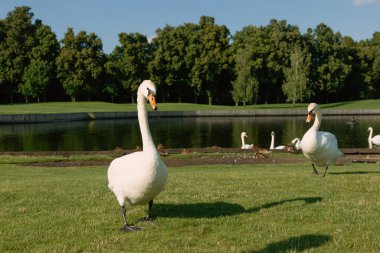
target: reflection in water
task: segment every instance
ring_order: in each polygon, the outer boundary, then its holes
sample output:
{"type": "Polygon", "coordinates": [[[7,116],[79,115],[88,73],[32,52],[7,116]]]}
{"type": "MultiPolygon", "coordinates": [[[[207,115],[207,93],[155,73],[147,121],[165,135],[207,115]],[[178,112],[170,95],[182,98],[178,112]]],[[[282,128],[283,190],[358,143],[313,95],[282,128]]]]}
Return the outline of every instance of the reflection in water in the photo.
{"type": "MultiPolygon", "coordinates": [[[[301,138],[311,125],[305,123],[305,117],[192,117],[190,118],[150,118],[150,125],[151,132],[156,144],[160,143],[169,148],[209,147],[213,146],[226,147],[241,147],[240,133],[246,131],[249,137],[247,141],[261,147],[270,148],[271,130],[276,133],[276,145],[285,145],[296,137],[301,138]]],[[[70,151],[83,150],[112,150],[118,147],[126,149],[133,149],[141,145],[141,137],[137,119],[116,119],[114,120],[106,120],[67,122],[28,124],[0,125],[0,151],[55,151],[66,150],[70,151]]],[[[355,124],[349,124],[351,117],[344,116],[334,117],[324,116],[320,130],[334,133],[337,137],[339,148],[363,148],[368,147],[368,136],[367,127],[372,126],[376,134],[380,134],[380,116],[355,116],[355,124]]]]}

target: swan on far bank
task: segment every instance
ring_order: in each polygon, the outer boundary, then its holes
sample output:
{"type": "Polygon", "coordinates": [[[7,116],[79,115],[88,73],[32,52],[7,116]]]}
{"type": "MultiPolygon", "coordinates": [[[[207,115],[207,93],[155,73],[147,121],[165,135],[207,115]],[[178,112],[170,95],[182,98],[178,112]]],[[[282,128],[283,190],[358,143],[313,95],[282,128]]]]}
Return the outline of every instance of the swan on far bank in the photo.
{"type": "Polygon", "coordinates": [[[306,122],[310,123],[314,115],[316,117],[312,126],[304,135],[301,141],[301,148],[305,157],[309,159],[312,163],[314,173],[319,174],[315,167],[318,166],[325,167],[325,171],[323,175],[324,177],[326,173],[330,164],[333,164],[339,158],[343,156],[343,154],[338,148],[336,136],[331,133],[322,131],[319,131],[320,126],[322,119],[322,115],[318,105],[315,103],[310,103],[308,107],[308,113],[307,117],[306,122]]]}
{"type": "Polygon", "coordinates": [[[368,130],[370,133],[368,139],[369,147],[371,150],[373,146],[371,145],[373,144],[377,146],[380,146],[380,135],[373,136],[373,128],[371,127],[369,127],[368,130]]]}
{"type": "Polygon", "coordinates": [[[147,99],[154,110],[157,109],[155,98],[156,94],[156,88],[153,82],[149,80],[145,80],[140,85],[137,92],[137,101],[138,119],[142,140],[142,151],[136,152],[114,159],[111,163],[108,169],[108,187],[114,193],[121,208],[123,218],[124,226],[121,230],[126,232],[139,230],[142,228],[130,225],[127,223],[125,202],[131,205],[144,204],[148,204],[148,213],[142,220],[152,220],[151,211],[153,204],[153,198],[157,196],[163,189],[168,175],[168,171],[166,166],[163,162],[152,138],[149,127],[146,106],[147,99]]]}
{"type": "Polygon", "coordinates": [[[297,150],[301,149],[301,142],[299,138],[294,138],[291,142],[291,143],[295,148],[297,150]]]}
{"type": "Polygon", "coordinates": [[[249,137],[248,136],[246,132],[242,132],[241,135],[241,140],[242,144],[241,149],[251,149],[253,148],[253,144],[245,144],[245,138],[249,137]]]}
{"type": "Polygon", "coordinates": [[[274,147],[276,146],[274,146],[275,140],[275,133],[273,130],[271,133],[271,142],[269,150],[270,148],[270,150],[274,149],[278,150],[282,150],[287,146],[282,145],[274,147]]]}

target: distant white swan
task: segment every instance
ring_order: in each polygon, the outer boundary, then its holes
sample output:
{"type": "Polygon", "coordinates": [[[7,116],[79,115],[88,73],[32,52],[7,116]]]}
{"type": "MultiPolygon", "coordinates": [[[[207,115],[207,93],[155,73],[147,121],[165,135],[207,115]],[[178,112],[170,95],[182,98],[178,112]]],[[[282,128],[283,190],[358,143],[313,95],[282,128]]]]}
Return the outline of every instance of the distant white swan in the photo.
{"type": "Polygon", "coordinates": [[[291,143],[295,148],[297,150],[301,149],[301,145],[300,147],[301,142],[299,138],[294,138],[291,142],[291,143]]]}
{"type": "Polygon", "coordinates": [[[369,127],[368,130],[370,133],[368,138],[369,148],[372,149],[372,144],[377,145],[375,146],[380,146],[380,135],[375,135],[377,136],[372,137],[373,133],[373,128],[371,127],[369,127]]]}
{"type": "Polygon", "coordinates": [[[137,101],[138,119],[142,138],[143,150],[139,152],[135,152],[115,159],[112,161],[108,169],[108,188],[113,191],[121,208],[124,224],[122,230],[126,232],[138,230],[142,228],[129,225],[126,218],[126,214],[125,201],[131,205],[144,204],[148,203],[148,212],[143,220],[151,220],[151,211],[153,204],[153,198],[157,196],[163,189],[168,175],[168,171],[159,154],[153,141],[149,128],[146,107],[146,101],[147,99],[155,111],[157,108],[155,98],[156,92],[156,88],[153,82],[149,80],[145,80],[139,86],[137,94],[137,101]]]}
{"type": "Polygon", "coordinates": [[[253,148],[253,144],[245,144],[245,138],[249,137],[248,136],[246,132],[242,132],[241,135],[241,140],[242,144],[241,149],[251,149],[253,148]]]}
{"type": "Polygon", "coordinates": [[[270,149],[282,150],[287,146],[282,145],[274,147],[276,146],[274,146],[275,140],[275,134],[272,130],[271,135],[271,142],[269,150],[270,149]]]}
{"type": "Polygon", "coordinates": [[[326,173],[330,164],[332,164],[339,158],[344,155],[342,153],[338,148],[336,136],[328,132],[319,131],[320,126],[322,118],[322,115],[319,109],[319,106],[315,103],[311,103],[308,107],[308,113],[307,117],[306,122],[310,122],[315,114],[315,120],[313,126],[306,132],[301,141],[301,148],[305,157],[309,159],[312,163],[313,169],[315,174],[319,174],[315,167],[316,166],[321,166],[325,167],[325,171],[323,175],[324,177],[326,173]]]}

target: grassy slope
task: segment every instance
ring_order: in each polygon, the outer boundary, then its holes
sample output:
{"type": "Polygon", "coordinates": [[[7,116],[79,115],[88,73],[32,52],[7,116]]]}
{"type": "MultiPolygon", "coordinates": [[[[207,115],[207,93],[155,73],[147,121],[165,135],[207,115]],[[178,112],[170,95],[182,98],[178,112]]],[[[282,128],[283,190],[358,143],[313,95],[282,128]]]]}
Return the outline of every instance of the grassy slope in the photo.
{"type": "MultiPolygon", "coordinates": [[[[158,217],[154,223],[136,224],[146,226],[143,231],[127,234],[118,231],[122,224],[120,211],[114,196],[107,188],[106,167],[56,168],[28,167],[10,164],[0,158],[0,252],[14,251],[35,252],[73,252],[78,251],[99,252],[297,252],[305,250],[312,252],[380,252],[380,227],[377,222],[380,217],[380,167],[376,164],[353,164],[342,166],[332,166],[326,178],[311,176],[311,167],[307,164],[197,166],[184,168],[171,168],[166,190],[157,198],[153,214],[158,217]]],[[[127,207],[128,220],[133,221],[145,214],[145,207],[127,207]]]]}
{"type": "MultiPolygon", "coordinates": [[[[59,113],[82,112],[108,112],[131,111],[136,111],[136,104],[115,104],[103,102],[50,102],[48,103],[35,103],[27,104],[5,105],[0,105],[0,114],[32,113],[59,113]]],[[[292,104],[272,104],[252,105],[244,107],[242,106],[237,107],[235,106],[213,106],[196,104],[182,103],[159,103],[159,109],[162,111],[183,111],[206,110],[218,110],[263,109],[292,109],[292,104]]],[[[365,100],[321,105],[322,108],[351,109],[380,109],[380,99],[378,100],[365,100]]],[[[295,108],[298,109],[305,109],[308,104],[297,104],[295,108]]]]}

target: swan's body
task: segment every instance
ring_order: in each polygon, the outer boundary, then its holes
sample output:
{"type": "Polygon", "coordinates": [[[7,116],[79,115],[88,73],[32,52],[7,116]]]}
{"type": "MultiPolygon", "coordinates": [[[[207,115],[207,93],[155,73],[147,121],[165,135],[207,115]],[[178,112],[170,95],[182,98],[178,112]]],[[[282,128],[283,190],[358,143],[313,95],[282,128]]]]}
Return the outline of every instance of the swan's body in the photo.
{"type": "Polygon", "coordinates": [[[323,175],[325,177],[329,165],[335,163],[336,160],[342,156],[343,156],[342,152],[338,148],[336,136],[328,132],[318,131],[321,123],[322,116],[318,105],[314,103],[310,103],[308,107],[308,116],[306,122],[310,122],[315,114],[315,120],[312,127],[306,132],[301,141],[301,148],[305,157],[309,159],[312,163],[314,173],[318,174],[318,172],[315,168],[315,166],[321,166],[325,167],[325,171],[323,175]]]}
{"type": "Polygon", "coordinates": [[[370,133],[368,138],[369,148],[372,149],[372,144],[377,145],[375,146],[380,146],[380,135],[377,135],[373,137],[373,128],[371,127],[369,127],[368,130],[370,133]]]}
{"type": "Polygon", "coordinates": [[[251,149],[253,148],[253,144],[245,144],[245,138],[246,138],[249,136],[245,133],[247,132],[242,132],[241,135],[241,139],[242,145],[241,149],[251,149]]]}
{"type": "Polygon", "coordinates": [[[137,94],[137,101],[138,117],[143,145],[143,151],[133,153],[114,159],[111,163],[108,169],[108,188],[113,191],[122,210],[124,222],[123,230],[126,231],[138,230],[139,228],[128,225],[126,219],[125,202],[131,205],[144,204],[149,203],[149,210],[146,219],[151,219],[150,214],[153,203],[153,199],[163,190],[168,174],[167,168],[163,162],[154,144],[149,128],[146,107],[146,100],[148,99],[153,109],[156,110],[155,96],[156,90],[155,85],[149,80],[145,80],[140,85],[137,94]]]}
{"type": "Polygon", "coordinates": [[[301,149],[301,142],[299,138],[294,138],[291,142],[291,143],[295,148],[297,150],[301,149]]]}
{"type": "Polygon", "coordinates": [[[270,149],[282,150],[285,149],[286,146],[282,145],[274,147],[276,146],[274,146],[275,140],[275,134],[272,130],[271,135],[271,142],[269,150],[270,149]]]}

